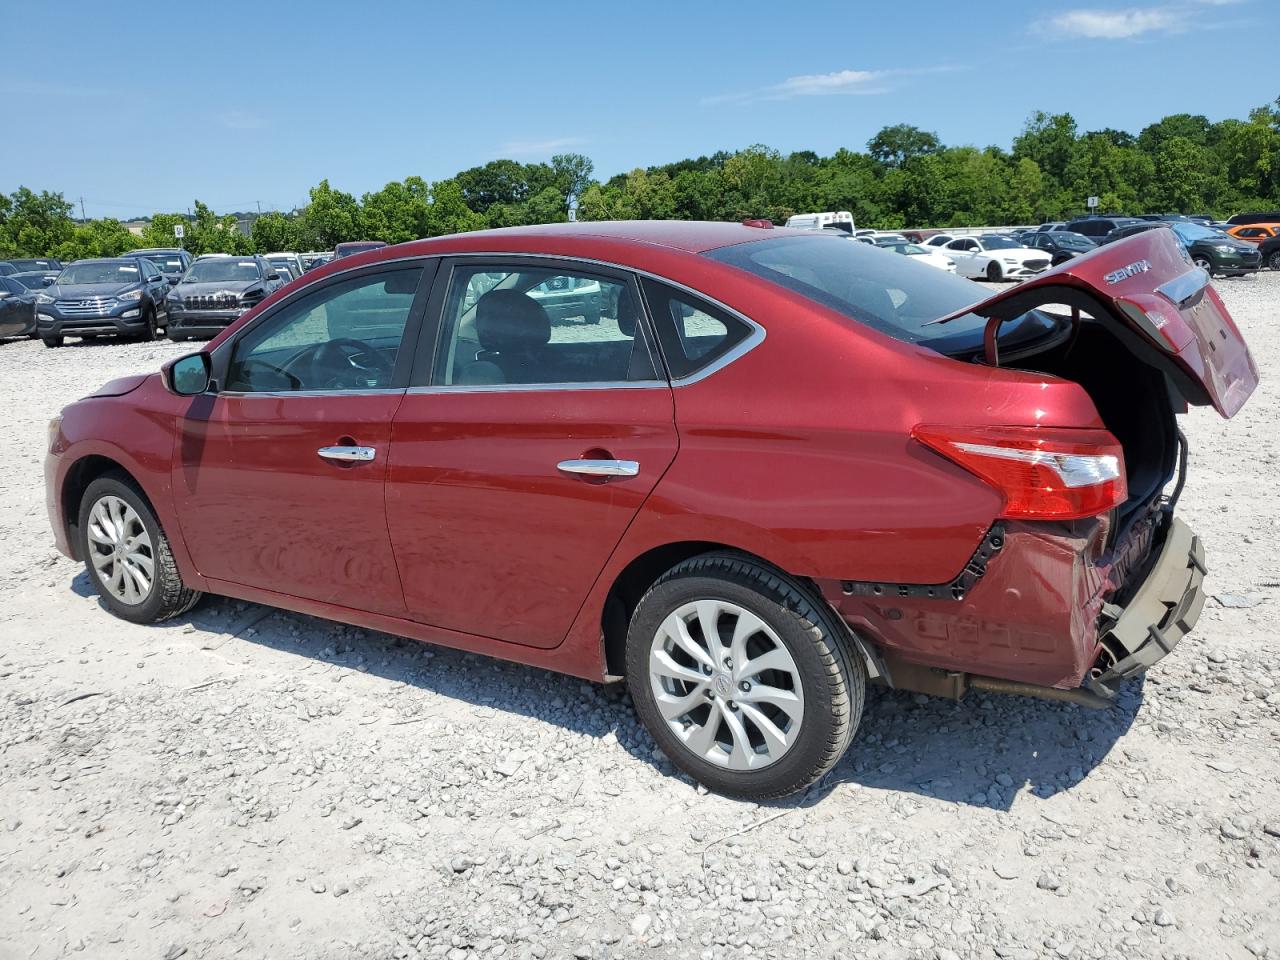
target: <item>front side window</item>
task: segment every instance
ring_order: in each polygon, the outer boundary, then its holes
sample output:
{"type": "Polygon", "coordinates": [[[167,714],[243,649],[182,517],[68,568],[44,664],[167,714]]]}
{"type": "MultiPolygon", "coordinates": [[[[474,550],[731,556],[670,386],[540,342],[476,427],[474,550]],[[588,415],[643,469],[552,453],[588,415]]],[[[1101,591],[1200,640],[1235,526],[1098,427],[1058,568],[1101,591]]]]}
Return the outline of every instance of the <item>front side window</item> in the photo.
{"type": "Polygon", "coordinates": [[[396,358],[402,343],[422,271],[416,267],[360,276],[330,284],[285,306],[245,333],[235,344],[225,389],[241,392],[342,391],[392,388],[396,358]]]}
{"type": "Polygon", "coordinates": [[[492,264],[454,268],[444,306],[441,342],[431,383],[442,386],[485,386],[641,382],[657,380],[656,368],[646,339],[638,300],[629,281],[558,266],[492,264]]]}

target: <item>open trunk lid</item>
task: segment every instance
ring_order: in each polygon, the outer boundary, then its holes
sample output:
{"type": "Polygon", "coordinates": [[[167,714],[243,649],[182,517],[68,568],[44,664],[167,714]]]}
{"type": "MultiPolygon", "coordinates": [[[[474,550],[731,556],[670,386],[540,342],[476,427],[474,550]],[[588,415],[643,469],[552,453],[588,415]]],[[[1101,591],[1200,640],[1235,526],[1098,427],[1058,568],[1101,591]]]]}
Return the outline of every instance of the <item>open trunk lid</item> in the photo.
{"type": "Polygon", "coordinates": [[[1139,342],[1155,350],[1143,350],[1173,375],[1174,382],[1189,403],[1214,406],[1223,417],[1230,418],[1241,408],[1258,384],[1258,371],[1246,343],[1204,271],[1190,263],[1171,231],[1157,228],[1099,248],[935,322],[940,323],[970,314],[988,317],[987,344],[992,344],[999,324],[1038,306],[1060,303],[1088,308],[1088,300],[1099,300],[1109,316],[1097,316],[1099,321],[1113,323],[1139,342]]]}

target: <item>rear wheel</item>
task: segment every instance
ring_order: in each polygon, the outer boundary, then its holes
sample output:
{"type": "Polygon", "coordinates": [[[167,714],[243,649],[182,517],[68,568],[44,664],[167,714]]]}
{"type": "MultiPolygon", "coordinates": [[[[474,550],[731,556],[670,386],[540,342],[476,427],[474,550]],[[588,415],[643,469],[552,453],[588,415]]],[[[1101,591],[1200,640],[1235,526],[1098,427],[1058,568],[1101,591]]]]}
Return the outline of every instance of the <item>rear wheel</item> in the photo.
{"type": "Polygon", "coordinates": [[[80,546],[88,574],[105,605],[118,617],[136,623],[150,623],[167,619],[189,610],[200,598],[202,594],[183,585],[166,536],[149,505],[129,479],[121,474],[107,474],[91,482],[82,498],[79,515],[80,546]]]}
{"type": "Polygon", "coordinates": [[[849,744],[860,720],[865,694],[865,664],[850,649],[841,627],[822,603],[792,579],[746,557],[733,554],[709,554],[680,563],[657,581],[640,601],[631,620],[627,642],[627,682],[640,719],[673,763],[693,778],[722,794],[759,801],[788,795],[811,785],[834,766],[849,744]]]}
{"type": "Polygon", "coordinates": [[[1280,271],[1280,248],[1270,254],[1267,262],[1270,269],[1280,271]]]}
{"type": "Polygon", "coordinates": [[[995,282],[1003,281],[1003,272],[1001,267],[996,261],[991,261],[986,268],[986,277],[988,281],[995,282]]]}
{"type": "Polygon", "coordinates": [[[42,336],[41,339],[44,345],[49,348],[55,348],[63,346],[65,342],[65,338],[61,336],[56,336],[52,337],[42,336]]]}

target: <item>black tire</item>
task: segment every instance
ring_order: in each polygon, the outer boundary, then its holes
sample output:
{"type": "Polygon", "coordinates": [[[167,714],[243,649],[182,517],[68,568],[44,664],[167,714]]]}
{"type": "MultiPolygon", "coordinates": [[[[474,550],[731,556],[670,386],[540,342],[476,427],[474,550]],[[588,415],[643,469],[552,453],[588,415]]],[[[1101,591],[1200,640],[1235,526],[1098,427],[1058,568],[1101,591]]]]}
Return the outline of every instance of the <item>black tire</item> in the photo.
{"type": "Polygon", "coordinates": [[[601,318],[601,314],[599,310],[595,310],[587,313],[584,317],[584,323],[587,325],[599,325],[601,318]]]}
{"type": "Polygon", "coordinates": [[[1280,249],[1274,251],[1269,255],[1267,263],[1270,269],[1280,271],[1280,249]]]}
{"type": "Polygon", "coordinates": [[[166,620],[190,610],[202,597],[202,593],[187,588],[182,581],[166,536],[148,502],[131,479],[123,473],[111,472],[98,477],[89,484],[82,498],[78,514],[80,546],[87,573],[104,604],[116,616],[131,622],[143,624],[166,620]],[[91,559],[90,524],[90,511],[100,498],[108,495],[117,497],[130,505],[138,515],[151,540],[154,569],[149,592],[140,603],[128,604],[115,597],[104,585],[91,559]]]}
{"type": "Polygon", "coordinates": [[[189,339],[187,335],[176,332],[166,328],[166,337],[172,342],[178,342],[185,341],[189,339]]]}
{"type": "Polygon", "coordinates": [[[41,336],[41,339],[45,347],[50,348],[55,348],[62,347],[65,342],[65,338],[62,336],[49,337],[41,336]]]}
{"type": "Polygon", "coordinates": [[[991,261],[986,268],[986,279],[991,282],[999,282],[1004,279],[1002,267],[996,261],[991,261]]]}
{"type": "Polygon", "coordinates": [[[157,339],[157,318],[154,308],[148,308],[145,317],[145,323],[143,331],[137,335],[137,339],[142,342],[151,342],[157,339]]]}
{"type": "Polygon", "coordinates": [[[859,724],[865,699],[866,667],[844,630],[821,600],[793,579],[744,555],[714,552],[689,559],[666,572],[642,597],[632,617],[627,638],[627,683],[639,718],[670,760],[685,773],[720,794],[760,802],[785,796],[810,786],[830,770],[844,754],[859,724]],[[651,644],[664,620],[679,607],[700,599],[718,599],[742,607],[766,623],[790,653],[797,670],[804,699],[800,730],[795,740],[777,760],[757,770],[736,771],[697,756],[670,729],[658,709],[650,680],[649,661],[651,644]]]}
{"type": "Polygon", "coordinates": [[[1206,271],[1210,277],[1214,277],[1214,267],[1211,259],[1204,255],[1193,255],[1193,263],[1206,271]]]}

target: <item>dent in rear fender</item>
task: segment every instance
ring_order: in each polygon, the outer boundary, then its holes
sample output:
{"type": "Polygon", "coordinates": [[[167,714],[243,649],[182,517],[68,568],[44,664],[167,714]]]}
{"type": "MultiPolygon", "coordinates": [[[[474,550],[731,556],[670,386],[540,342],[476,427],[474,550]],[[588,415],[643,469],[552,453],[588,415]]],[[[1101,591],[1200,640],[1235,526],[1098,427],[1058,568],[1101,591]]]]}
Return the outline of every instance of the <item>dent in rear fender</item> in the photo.
{"type": "Polygon", "coordinates": [[[1108,521],[1102,517],[1065,524],[1005,523],[1004,545],[983,576],[962,601],[909,597],[870,597],[844,594],[841,583],[825,581],[820,584],[827,599],[853,627],[910,662],[933,667],[1064,688],[1078,687],[1098,653],[1097,621],[1105,599],[1115,588],[1111,564],[1097,562],[1105,543],[1108,521]]]}

